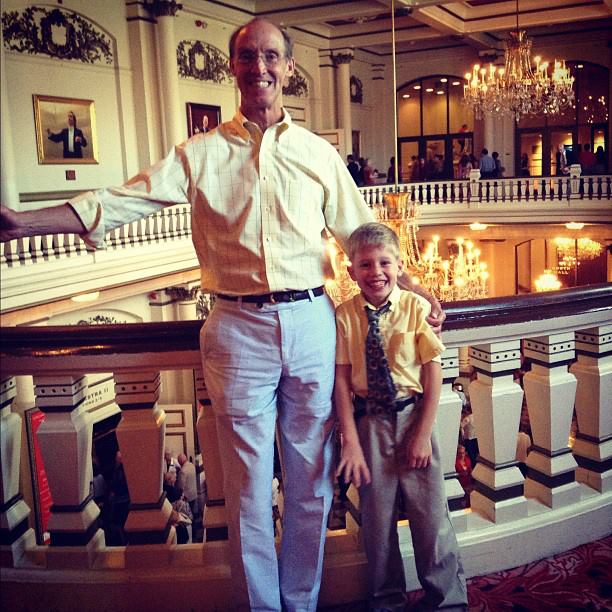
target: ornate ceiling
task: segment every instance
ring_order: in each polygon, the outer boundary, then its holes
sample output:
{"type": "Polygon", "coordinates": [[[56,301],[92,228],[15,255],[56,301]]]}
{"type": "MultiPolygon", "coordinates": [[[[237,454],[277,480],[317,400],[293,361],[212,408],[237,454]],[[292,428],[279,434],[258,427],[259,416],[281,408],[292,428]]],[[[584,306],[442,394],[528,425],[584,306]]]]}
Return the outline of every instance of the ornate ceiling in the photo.
{"type": "MultiPolygon", "coordinates": [[[[319,46],[333,48],[352,47],[383,56],[391,53],[390,20],[391,0],[255,0],[220,1],[215,0],[215,4],[234,8],[245,17],[249,15],[266,17],[291,28],[296,34],[317,39],[319,46]]],[[[506,32],[516,28],[516,0],[395,0],[397,51],[403,53],[468,45],[480,51],[494,48],[501,49],[506,32]]],[[[612,0],[519,0],[519,24],[533,38],[559,33],[581,34],[587,39],[594,32],[610,31],[612,27],[612,0]]]]}

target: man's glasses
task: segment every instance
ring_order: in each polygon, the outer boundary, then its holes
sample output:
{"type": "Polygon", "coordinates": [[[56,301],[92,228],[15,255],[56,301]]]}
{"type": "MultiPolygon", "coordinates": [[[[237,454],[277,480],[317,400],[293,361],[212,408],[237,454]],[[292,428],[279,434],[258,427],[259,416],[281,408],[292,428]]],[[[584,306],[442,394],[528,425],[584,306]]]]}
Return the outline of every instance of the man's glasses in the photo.
{"type": "Polygon", "coordinates": [[[240,50],[236,56],[237,62],[244,65],[249,65],[255,62],[257,62],[260,57],[265,65],[269,67],[277,65],[283,57],[277,51],[267,51],[263,53],[260,53],[247,50],[240,50]]]}

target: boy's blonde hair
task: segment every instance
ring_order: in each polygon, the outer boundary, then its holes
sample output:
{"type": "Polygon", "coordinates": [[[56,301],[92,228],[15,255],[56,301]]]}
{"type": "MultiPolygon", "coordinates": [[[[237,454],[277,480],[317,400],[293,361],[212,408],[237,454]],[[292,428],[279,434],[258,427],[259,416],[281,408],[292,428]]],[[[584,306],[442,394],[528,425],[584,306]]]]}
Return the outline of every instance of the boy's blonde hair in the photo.
{"type": "Polygon", "coordinates": [[[350,260],[353,260],[356,253],[364,247],[387,247],[391,249],[396,257],[400,257],[400,242],[398,237],[392,229],[381,223],[371,222],[360,225],[350,236],[348,242],[348,255],[350,260]]]}

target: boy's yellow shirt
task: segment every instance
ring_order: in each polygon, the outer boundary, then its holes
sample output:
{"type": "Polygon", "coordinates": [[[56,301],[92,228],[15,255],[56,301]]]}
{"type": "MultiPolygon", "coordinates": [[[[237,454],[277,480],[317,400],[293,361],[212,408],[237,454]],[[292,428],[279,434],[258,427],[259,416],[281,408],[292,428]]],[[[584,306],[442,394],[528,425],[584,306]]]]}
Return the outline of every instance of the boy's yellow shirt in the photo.
{"type": "MultiPolygon", "coordinates": [[[[420,380],[420,371],[423,364],[433,360],[439,361],[439,355],[444,351],[445,347],[426,321],[430,308],[429,303],[423,298],[409,291],[402,291],[396,286],[388,297],[391,304],[389,311],[381,317],[379,325],[385,351],[393,380],[398,391],[398,399],[422,392],[423,388],[420,380]]],[[[337,307],[336,314],[337,339],[336,356],[336,364],[351,365],[351,386],[354,393],[363,397],[367,397],[367,378],[365,358],[365,347],[368,325],[365,309],[366,305],[376,309],[366,301],[361,292],[337,307]]]]}

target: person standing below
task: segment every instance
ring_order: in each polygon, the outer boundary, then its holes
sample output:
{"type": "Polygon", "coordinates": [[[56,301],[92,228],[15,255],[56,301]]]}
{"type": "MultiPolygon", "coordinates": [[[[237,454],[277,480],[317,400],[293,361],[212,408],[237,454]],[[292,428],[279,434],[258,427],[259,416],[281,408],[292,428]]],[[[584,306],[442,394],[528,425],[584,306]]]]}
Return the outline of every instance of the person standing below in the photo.
{"type": "Polygon", "coordinates": [[[481,172],[480,179],[487,179],[494,178],[495,173],[496,169],[496,165],[494,159],[488,153],[488,149],[484,148],[483,147],[479,163],[480,174],[481,172]]]}
{"type": "Polygon", "coordinates": [[[177,479],[177,487],[182,493],[189,505],[193,516],[196,516],[196,505],[198,492],[197,489],[197,478],[195,465],[190,461],[184,453],[180,453],[177,459],[180,466],[180,470],[177,479]]]}
{"type": "MultiPolygon", "coordinates": [[[[107,231],[176,204],[192,203],[192,237],[201,267],[201,289],[218,296],[200,334],[204,375],[215,415],[223,470],[232,575],[232,610],[315,610],[320,586],[327,517],[333,496],[333,417],[331,410],[335,348],[334,309],[322,286],[329,266],[323,232],[327,229],[344,249],[353,229],[374,217],[333,146],[292,122],[282,103],[282,86],[294,72],[293,43],[288,33],[265,19],[255,19],[237,29],[230,38],[230,66],[241,94],[240,107],[232,120],[179,145],[163,160],[136,175],[122,187],[85,193],[60,206],[21,213],[2,209],[0,240],[47,233],[78,232],[91,246],[101,246],[107,231]],[[270,486],[273,476],[274,442],[277,423],[284,464],[285,507],[281,551],[277,559],[270,510],[270,486]]],[[[430,320],[439,328],[445,315],[432,297],[434,317],[430,320]]]]}
{"type": "Polygon", "coordinates": [[[68,127],[63,129],[57,133],[53,133],[47,128],[48,139],[54,142],[63,144],[63,158],[83,158],[82,148],[87,146],[87,142],[82,131],[77,128],[77,120],[73,111],[69,111],[67,117],[68,127]]]}
{"type": "Polygon", "coordinates": [[[359,165],[355,161],[353,155],[347,155],[347,168],[356,185],[359,185],[359,165]]]}
{"type": "Polygon", "coordinates": [[[418,296],[398,290],[397,280],[402,271],[398,236],[384,224],[368,223],[354,231],[349,240],[350,275],[362,292],[339,306],[336,312],[337,338],[335,401],[342,437],[342,451],[337,471],[359,488],[363,541],[368,563],[368,589],[370,610],[404,610],[406,583],[396,527],[398,516],[396,501],[399,489],[403,496],[412,536],[417,574],[425,592],[421,609],[467,610],[467,592],[456,539],[447,504],[435,422],[442,380],[440,355],[445,348],[426,322],[427,309],[418,296]]]}
{"type": "Polygon", "coordinates": [[[363,182],[364,186],[370,186],[375,184],[375,172],[373,167],[372,167],[368,158],[364,159],[363,174],[363,182]]]}
{"type": "Polygon", "coordinates": [[[499,154],[496,150],[492,154],[492,158],[495,164],[495,169],[493,174],[493,178],[502,178],[503,176],[504,169],[499,158],[499,154]]]}
{"type": "Polygon", "coordinates": [[[587,174],[591,174],[594,172],[597,161],[595,154],[591,151],[591,147],[590,143],[585,143],[583,147],[578,156],[578,161],[581,167],[581,174],[585,175],[587,174]]]}

